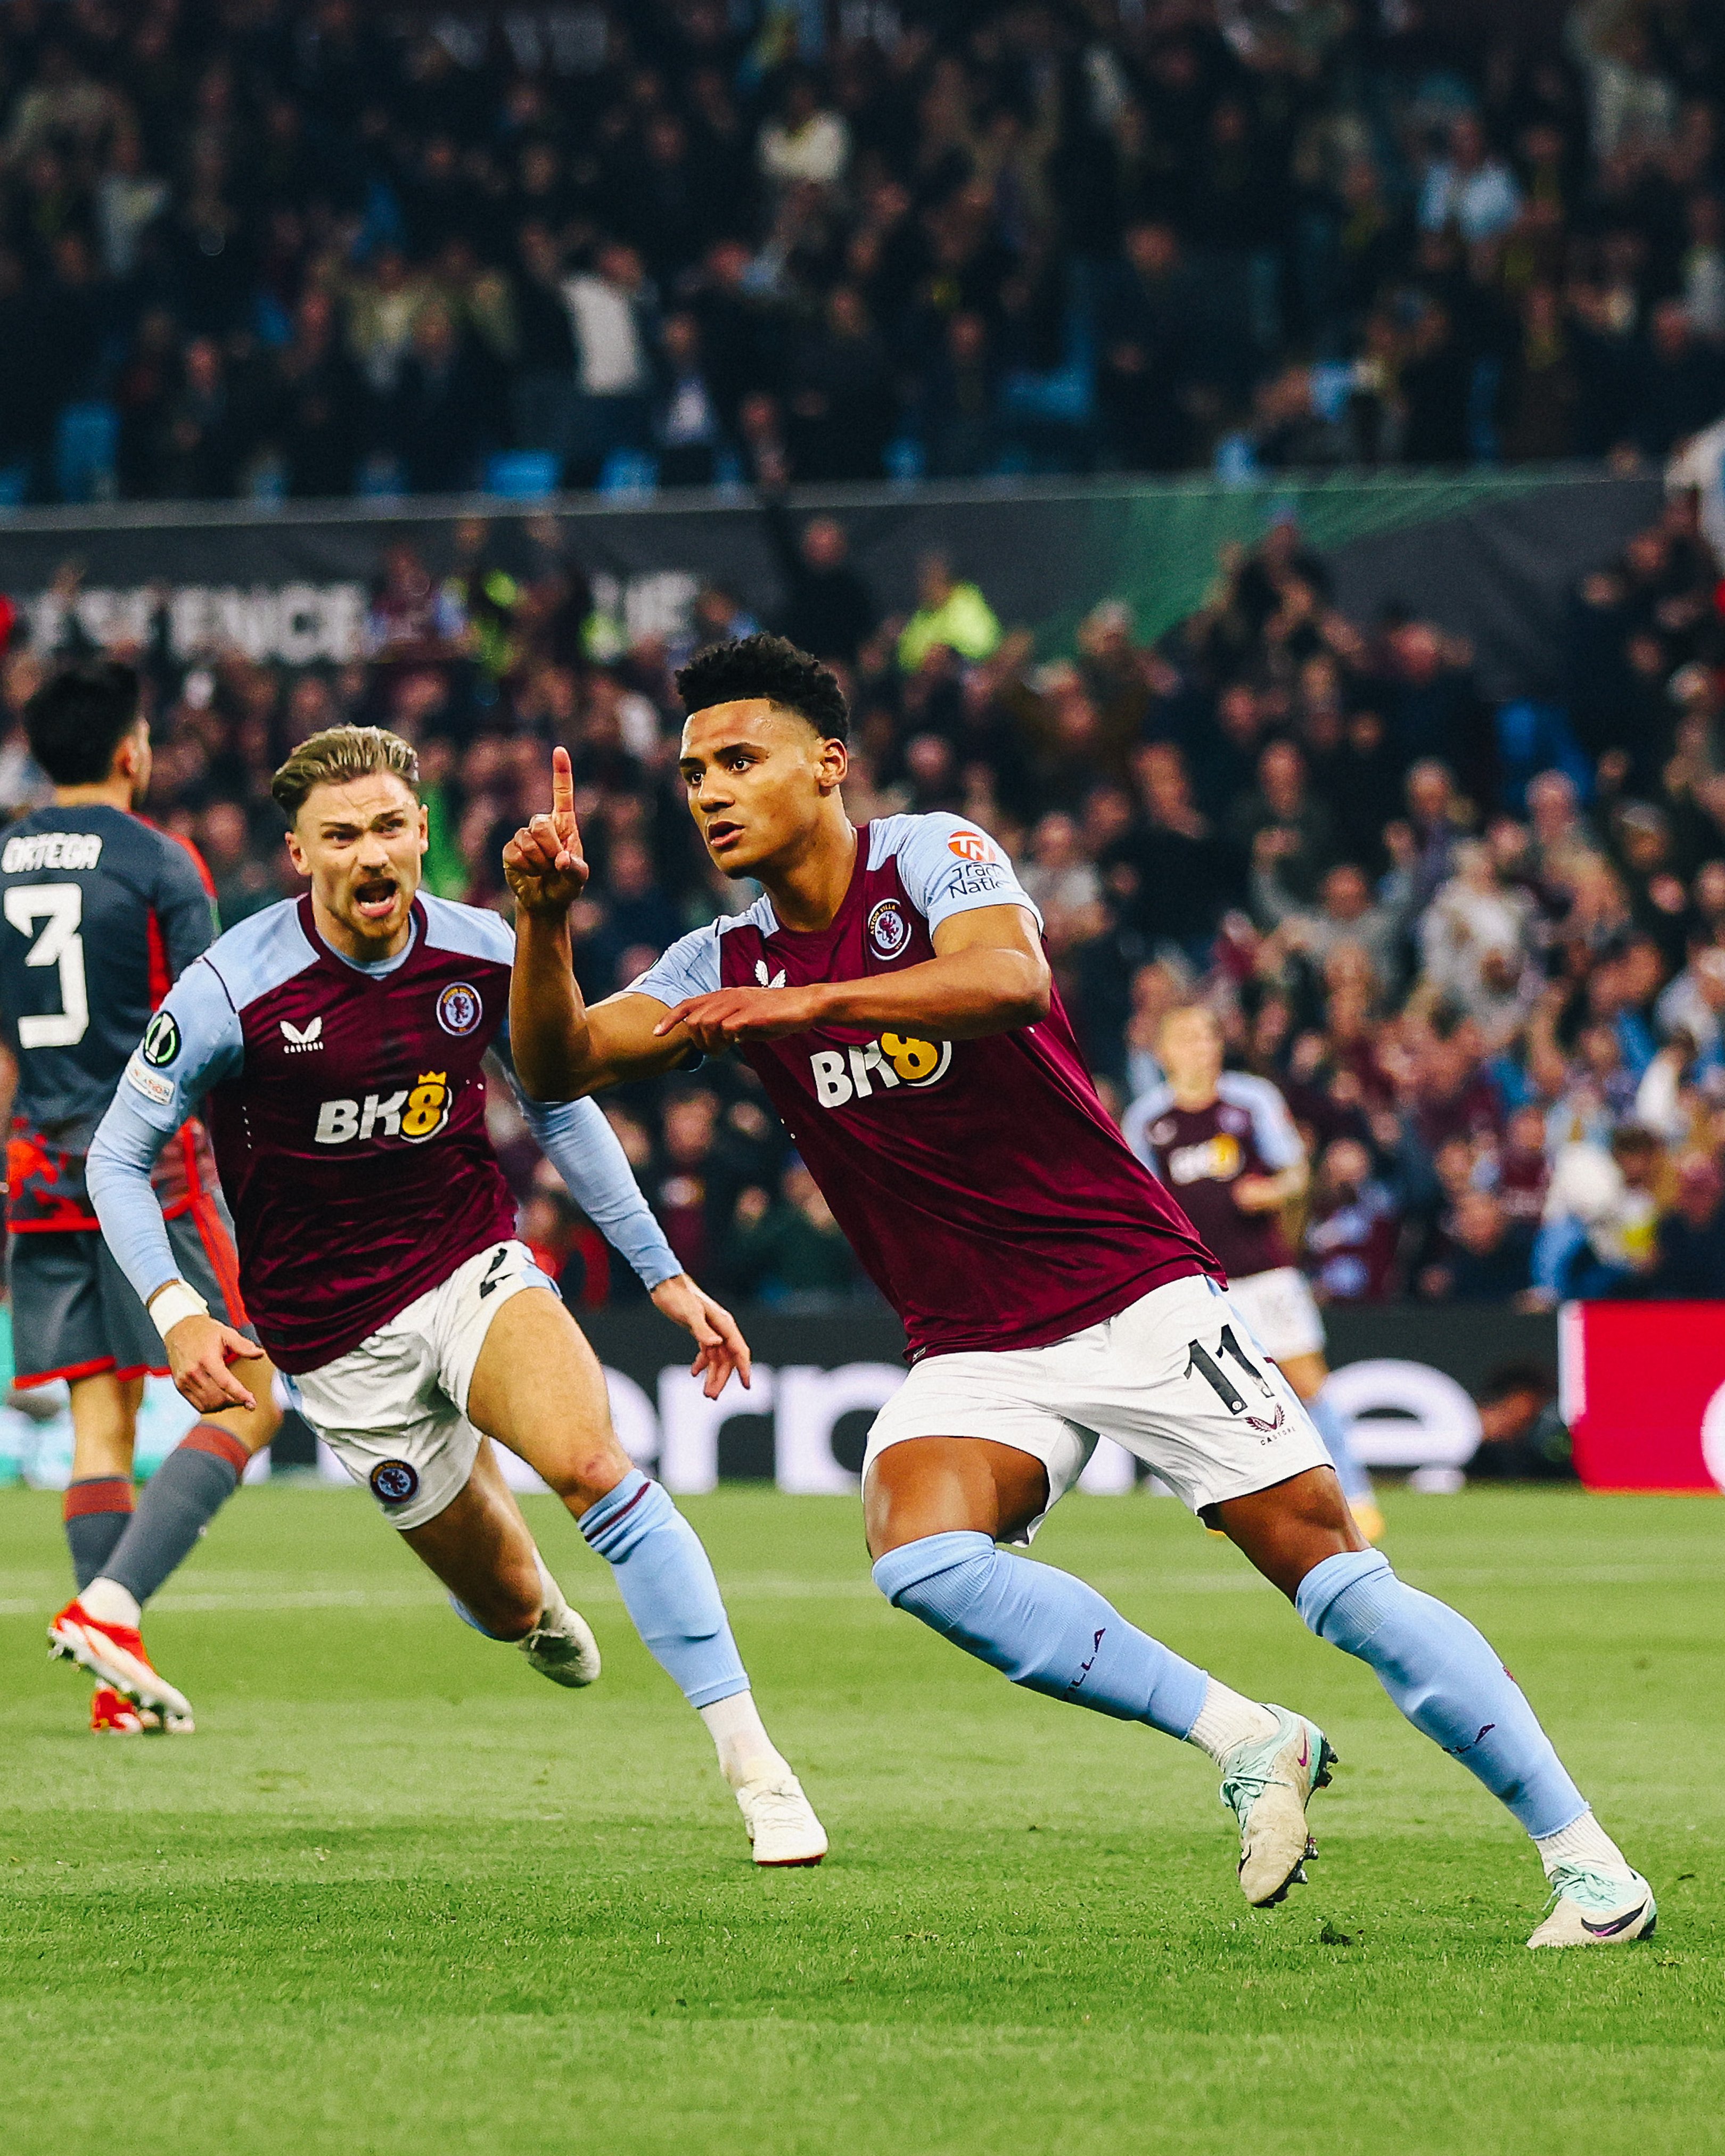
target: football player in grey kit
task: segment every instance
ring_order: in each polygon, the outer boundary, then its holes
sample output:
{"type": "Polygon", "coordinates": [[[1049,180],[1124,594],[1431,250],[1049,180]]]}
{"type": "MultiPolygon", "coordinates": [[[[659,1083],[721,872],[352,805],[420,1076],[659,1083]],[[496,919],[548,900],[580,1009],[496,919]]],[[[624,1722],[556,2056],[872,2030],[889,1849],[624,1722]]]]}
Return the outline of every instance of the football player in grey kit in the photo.
{"type": "MultiPolygon", "coordinates": [[[[63,1514],[77,1594],[49,1627],[53,1652],[97,1673],[90,1727],[107,1733],[190,1732],[189,1714],[138,1703],[103,1670],[119,1656],[128,1669],[148,1667],[137,1625],[140,1609],[188,1553],[280,1420],[264,1368],[256,1405],[204,1414],[135,1496],[131,1475],[136,1422],[146,1374],[167,1371],[167,1353],[149,1315],[104,1249],[86,1185],[87,1149],[140,1034],[175,979],[213,942],[217,928],[208,875],[195,851],[132,813],[149,786],[151,743],[132,668],[95,658],[62,666],[38,690],[25,710],[26,738],[54,787],[53,802],[9,826],[0,856],[0,1012],[19,1070],[8,1154],[8,1265],[17,1383],[28,1388],[64,1378],[70,1392],[74,1459],[63,1514]],[[100,1658],[88,1650],[85,1602],[110,1621],[100,1658]]],[[[157,1186],[177,1265],[239,1329],[247,1325],[228,1221],[204,1131],[190,1110],[157,1163],[157,1186]]]]}
{"type": "MultiPolygon", "coordinates": [[[[577,1686],[599,1675],[598,1645],[547,1569],[490,1449],[494,1438],[530,1464],[562,1499],[591,1546],[613,1565],[622,1598],[647,1645],[708,1724],[760,1865],[818,1863],[827,1846],[819,1820],[760,1722],[704,1548],[663,1489],[634,1466],[613,1435],[603,1376],[591,1348],[515,1234],[515,1205],[485,1131],[485,1055],[506,1057],[511,931],[495,914],[419,893],[427,825],[412,747],[382,729],[346,726],[311,737],[275,774],[292,860],[311,887],[224,935],[176,986],[130,1064],[90,1155],[90,1183],[107,1243],[161,1330],[177,1386],[200,1409],[250,1402],[239,1369],[255,1350],[181,1277],[147,1179],[157,1152],[193,1103],[203,1099],[237,1222],[241,1276],[256,1326],[308,1419],[482,1633],[519,1644],[544,1675],[577,1686]]],[[[526,1104],[530,1127],[583,1209],[632,1264],[660,1310],[691,1331],[710,1395],[749,1365],[735,1322],[680,1271],[603,1117],[590,1102],[547,1109],[526,1104]]]]}
{"type": "Polygon", "coordinates": [[[1654,1897],[1596,1821],[1498,1656],[1465,1618],[1404,1584],[1358,1532],[1318,1435],[1286,1380],[1259,1356],[1191,1222],[1128,1148],[1097,1099],[1050,977],[1035,908],[989,834],[951,815],[896,815],[853,828],[843,806],[849,714],[834,676],[780,639],[755,636],[701,654],[677,678],[688,711],[680,761],[692,815],[717,866],[763,887],[748,911],[685,937],[626,991],[588,1009],[572,975],[567,916],[586,880],[567,757],[554,754],[553,805],[505,848],[520,932],[512,991],[515,1049],[527,1091],[555,1101],[735,1046],[761,1077],[835,1216],[906,1326],[912,1369],[870,1431],[862,1494],[875,1579],[888,1599],[1021,1686],[1189,1741],[1216,1761],[1240,1829],[1240,1885],[1254,1905],[1276,1902],[1302,1874],[1308,1804],[1331,1756],[1322,1732],[1302,1716],[1245,1699],[1128,1623],[1092,1588],[1050,1565],[1016,1563],[997,1545],[1027,1542],[1106,1433],[1128,1446],[1235,1541],[1317,1635],[1369,1665],[1401,1711],[1499,1796],[1537,1843],[1556,1902],[1530,1945],[1614,1944],[1651,1933],[1654,1897]]]}

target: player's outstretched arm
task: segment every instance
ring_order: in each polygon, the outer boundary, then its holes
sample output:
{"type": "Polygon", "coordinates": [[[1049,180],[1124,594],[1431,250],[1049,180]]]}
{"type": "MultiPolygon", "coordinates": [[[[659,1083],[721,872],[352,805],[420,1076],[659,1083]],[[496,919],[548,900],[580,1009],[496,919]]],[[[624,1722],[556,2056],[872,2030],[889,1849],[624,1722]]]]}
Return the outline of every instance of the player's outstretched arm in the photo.
{"type": "Polygon", "coordinates": [[[528,1097],[543,1101],[572,1101],[627,1077],[650,1075],[674,1066],[689,1053],[687,1039],[668,1042],[655,1031],[664,1006],[650,998],[624,993],[588,1009],[573,973],[569,914],[589,879],[573,805],[572,771],[566,749],[553,749],[552,811],[535,817],[507,843],[502,854],[506,875],[516,904],[516,943],[511,989],[510,1033],[516,1072],[528,1097]]]}
{"type": "Polygon", "coordinates": [[[1025,906],[1010,903],[950,916],[933,930],[935,958],[894,973],[776,989],[725,988],[686,999],[663,1014],[655,1029],[661,1037],[717,1053],[741,1040],[782,1038],[824,1023],[900,1029],[937,1040],[976,1039],[1034,1024],[1048,1014],[1052,981],[1035,918],[1025,906]]]}

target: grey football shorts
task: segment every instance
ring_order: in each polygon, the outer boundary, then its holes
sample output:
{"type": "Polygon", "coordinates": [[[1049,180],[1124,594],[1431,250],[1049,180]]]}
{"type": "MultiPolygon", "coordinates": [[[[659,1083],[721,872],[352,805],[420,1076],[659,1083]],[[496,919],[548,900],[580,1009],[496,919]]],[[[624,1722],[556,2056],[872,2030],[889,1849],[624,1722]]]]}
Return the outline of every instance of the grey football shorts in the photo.
{"type": "MultiPolygon", "coordinates": [[[[96,1230],[56,1229],[12,1235],[8,1258],[16,1379],[20,1388],[111,1372],[123,1378],[167,1372],[167,1350],[146,1312],[96,1230]]],[[[206,1300],[213,1316],[256,1337],[244,1317],[231,1228],[226,1208],[208,1194],[191,1209],[165,1223],[179,1275],[206,1300]]]]}

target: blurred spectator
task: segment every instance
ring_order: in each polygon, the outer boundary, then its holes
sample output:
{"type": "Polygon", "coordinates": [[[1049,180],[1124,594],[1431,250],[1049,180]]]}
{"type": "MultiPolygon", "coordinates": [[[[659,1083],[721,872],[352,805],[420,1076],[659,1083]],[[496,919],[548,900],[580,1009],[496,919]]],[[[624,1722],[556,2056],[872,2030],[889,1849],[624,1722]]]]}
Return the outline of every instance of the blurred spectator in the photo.
{"type": "Polygon", "coordinates": [[[1651,1133],[1627,1124],[1612,1132],[1608,1145],[1574,1142],[1558,1152],[1533,1256],[1532,1290],[1546,1305],[1567,1298],[1594,1299],[1635,1291],[1656,1265],[1658,1203],[1654,1185],[1662,1161],[1658,1141],[1651,1133]]]}
{"type": "Polygon", "coordinates": [[[843,179],[850,154],[850,131],[842,116],[823,107],[814,79],[803,72],[793,72],[787,80],[779,113],[762,122],[758,140],[758,158],[762,174],[777,187],[788,188],[803,183],[829,188],[843,179]]]}
{"type": "Polygon", "coordinates": [[[1002,635],[999,622],[976,583],[955,580],[947,556],[933,552],[924,557],[919,571],[918,607],[902,629],[897,644],[898,664],[907,672],[915,672],[934,648],[942,646],[968,661],[987,660],[998,647],[1002,635]]]}
{"type": "Polygon", "coordinates": [[[1464,1470],[1469,1481],[1574,1481],[1576,1478],[1569,1437],[1557,1409],[1555,1381],[1551,1373],[1536,1365],[1518,1363],[1504,1366],[1488,1378],[1477,1399],[1481,1430],[1480,1445],[1464,1470]]]}
{"type": "Polygon", "coordinates": [[[809,1307],[855,1295],[862,1279],[856,1259],[807,1169],[793,1157],[783,1174],[777,1199],[758,1186],[747,1187],[737,1198],[735,1224],[726,1254],[726,1272],[735,1290],[788,1308],[809,1307]]]}
{"type": "Polygon", "coordinates": [[[645,451],[649,439],[654,336],[652,297],[640,257],[632,247],[614,242],[600,248],[590,269],[579,270],[567,279],[563,290],[572,326],[577,361],[576,392],[571,411],[567,479],[571,485],[591,486],[598,481],[610,457],[619,451],[645,451]]]}
{"type": "Polygon", "coordinates": [[[1470,245],[1497,239],[1514,223],[1521,208],[1520,192],[1507,164],[1490,151],[1480,119],[1470,112],[1456,119],[1450,127],[1447,152],[1429,166],[1420,192],[1418,213],[1420,224],[1428,231],[1440,232],[1452,224],[1470,245]]]}
{"type": "Polygon", "coordinates": [[[1378,1302],[1389,1299],[1394,1291],[1399,1226],[1394,1204],[1386,1187],[1373,1174],[1371,1155],[1366,1145],[1350,1138],[1332,1142],[1321,1157],[1314,1179],[1304,1245],[1307,1267],[1320,1301],[1341,1303],[1378,1302]]]}
{"type": "Polygon", "coordinates": [[[1421,1292],[1435,1301],[1509,1304],[1529,1286],[1532,1237],[1517,1232],[1517,1224],[1493,1193],[1466,1188],[1457,1194],[1452,1212],[1445,1221],[1440,1251],[1435,1261],[1420,1273],[1421,1292]]]}
{"type": "Polygon", "coordinates": [[[1717,1160],[1710,1154],[1689,1154],[1676,1163],[1676,1188],[1670,1208],[1658,1224],[1656,1264],[1649,1283],[1649,1292],[1674,1301],[1725,1299],[1725,1176],[1717,1160]]]}
{"type": "Polygon", "coordinates": [[[831,516],[814,517],[795,533],[782,502],[769,495],[763,503],[769,532],[780,566],[785,600],[777,627],[788,639],[819,657],[855,666],[860,649],[879,627],[880,613],[870,583],[851,563],[850,542],[844,524],[831,516]]]}

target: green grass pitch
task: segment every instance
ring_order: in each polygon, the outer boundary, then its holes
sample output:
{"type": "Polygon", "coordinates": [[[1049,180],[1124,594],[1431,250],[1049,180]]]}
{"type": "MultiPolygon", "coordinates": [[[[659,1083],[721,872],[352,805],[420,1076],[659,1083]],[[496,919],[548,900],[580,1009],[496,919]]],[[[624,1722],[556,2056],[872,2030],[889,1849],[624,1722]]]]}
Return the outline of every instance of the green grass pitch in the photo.
{"type": "Polygon", "coordinates": [[[1085,2156],[1275,2148],[1280,2156],[1725,2148],[1724,1508],[1709,1502],[1507,1492],[1389,1500],[1389,1548],[1402,1570],[1476,1616],[1527,1685],[1578,1777],[1659,1891],[1659,1936],[1630,1950],[1534,1956],[1523,1950],[1543,1889],[1526,1841],[1476,1784],[1402,1724],[1365,1670],[1317,1644],[1238,1558],[1166,1500],[1070,1500],[1037,1545],[1240,1689],[1300,1705],[1330,1729],[1344,1766],[1313,1812],[1323,1855],[1283,1909],[1250,1913],[1234,1885],[1234,1843],[1206,1761],[1153,1734],[1019,1693],[880,1602],[869,1582],[855,1506],[737,1488],[688,1506],[714,1554],[767,1717],[828,1822],[834,1852],[819,1871],[757,1876],[703,1732],[633,1637],[604,1569],[542,1500],[535,1529],[607,1654],[600,1686],[567,1696],[459,1625],[367,1502],[338,1491],[244,1491],[158,1605],[151,1644],[200,1709],[194,1739],[96,1741],[82,1730],[83,1684],[45,1659],[41,1624],[65,1590],[55,1498],[0,1496],[0,2052],[7,2156],[254,2156],[676,2152],[676,2156],[1085,2156]]]}

